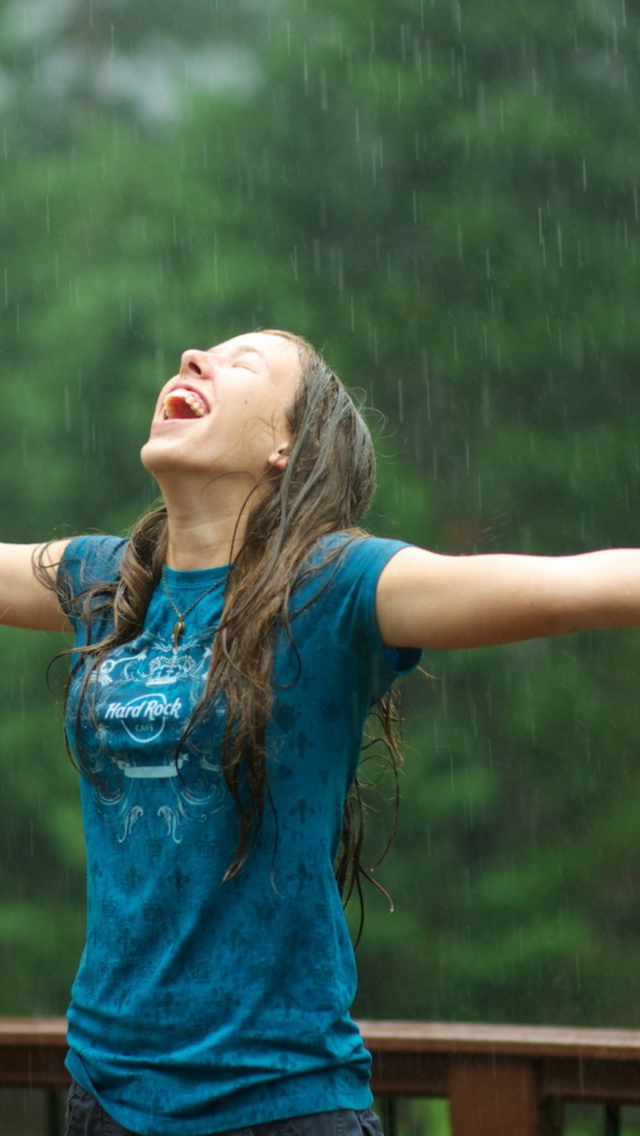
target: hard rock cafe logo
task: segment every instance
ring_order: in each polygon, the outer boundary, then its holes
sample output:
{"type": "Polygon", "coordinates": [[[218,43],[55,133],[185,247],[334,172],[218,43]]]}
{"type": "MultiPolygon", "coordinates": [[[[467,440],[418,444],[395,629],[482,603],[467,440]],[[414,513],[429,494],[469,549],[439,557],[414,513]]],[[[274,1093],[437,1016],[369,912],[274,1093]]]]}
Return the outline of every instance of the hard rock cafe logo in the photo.
{"type": "Polygon", "coordinates": [[[168,720],[180,721],[183,703],[180,697],[169,700],[159,691],[153,695],[146,693],[126,702],[115,700],[109,702],[104,710],[103,715],[105,721],[120,721],[132,739],[141,744],[147,744],[160,737],[168,720]]]}

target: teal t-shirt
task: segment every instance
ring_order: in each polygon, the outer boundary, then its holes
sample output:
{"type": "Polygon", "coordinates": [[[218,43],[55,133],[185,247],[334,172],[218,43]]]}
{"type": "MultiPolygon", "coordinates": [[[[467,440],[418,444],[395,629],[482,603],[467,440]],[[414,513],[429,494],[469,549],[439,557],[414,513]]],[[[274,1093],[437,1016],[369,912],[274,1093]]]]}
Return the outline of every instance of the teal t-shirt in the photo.
{"type": "MultiPolygon", "coordinates": [[[[176,758],[176,744],[203,690],[229,570],[167,571],[167,588],[180,612],[211,587],[187,617],[177,650],[170,635],[177,618],[161,583],[154,591],[140,636],[112,652],[93,679],[78,722],[76,714],[81,674],[72,679],[66,724],[69,742],[82,771],[81,792],[87,849],[88,904],[86,945],[73,989],[69,1018],[68,1070],[122,1126],[147,1136],[197,1136],[335,1108],[366,1108],[370,1103],[370,1058],[349,1013],[356,986],[355,962],[332,869],[341,835],[343,805],[358,767],[364,721],[370,708],[399,674],[417,664],[419,652],[383,650],[375,618],[375,590],[382,568],[403,545],[394,541],[337,536],[321,543],[291,602],[294,649],[281,632],[276,637],[273,710],[268,735],[268,779],[275,810],[266,807],[261,835],[241,875],[221,883],[238,841],[237,814],[218,767],[223,711],[214,708],[176,758]],[[339,555],[326,564],[327,554],[340,545],[339,555]]],[[[61,593],[76,597],[92,582],[114,579],[125,542],[111,537],[81,537],[69,543],[60,570],[61,593]]],[[[100,641],[110,628],[109,613],[93,620],[92,642],[100,641]]],[[[86,642],[85,628],[66,599],[79,646],[86,642]]]]}

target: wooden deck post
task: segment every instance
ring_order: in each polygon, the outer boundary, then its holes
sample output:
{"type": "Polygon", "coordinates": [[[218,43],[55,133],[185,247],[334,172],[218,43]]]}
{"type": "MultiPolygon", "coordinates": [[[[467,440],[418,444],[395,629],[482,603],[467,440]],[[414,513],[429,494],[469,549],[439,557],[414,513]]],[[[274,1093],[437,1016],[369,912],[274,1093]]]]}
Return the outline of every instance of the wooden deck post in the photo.
{"type": "Polygon", "coordinates": [[[452,1136],[559,1136],[561,1131],[559,1114],[553,1103],[542,1099],[537,1072],[533,1062],[490,1058],[457,1058],[452,1065],[449,1080],[449,1090],[452,1136]]]}

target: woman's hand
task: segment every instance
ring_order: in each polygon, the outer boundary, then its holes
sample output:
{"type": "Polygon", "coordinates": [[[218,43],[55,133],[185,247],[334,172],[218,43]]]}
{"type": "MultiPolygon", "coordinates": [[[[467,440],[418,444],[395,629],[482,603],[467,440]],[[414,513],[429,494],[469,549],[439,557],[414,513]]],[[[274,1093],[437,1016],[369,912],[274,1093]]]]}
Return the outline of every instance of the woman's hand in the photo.
{"type": "MultiPolygon", "coordinates": [[[[56,592],[48,588],[34,573],[33,558],[41,545],[0,544],[0,624],[39,630],[70,630],[71,626],[61,609],[56,592]]],[[[52,541],[45,551],[44,566],[55,584],[58,565],[68,540],[52,541]]]]}
{"type": "Polygon", "coordinates": [[[416,548],[405,548],[395,555],[382,572],[377,588],[376,609],[379,628],[385,646],[443,649],[481,647],[541,637],[562,635],[579,630],[640,625],[640,550],[627,549],[607,550],[573,556],[552,557],[511,555],[443,556],[416,548]]]}

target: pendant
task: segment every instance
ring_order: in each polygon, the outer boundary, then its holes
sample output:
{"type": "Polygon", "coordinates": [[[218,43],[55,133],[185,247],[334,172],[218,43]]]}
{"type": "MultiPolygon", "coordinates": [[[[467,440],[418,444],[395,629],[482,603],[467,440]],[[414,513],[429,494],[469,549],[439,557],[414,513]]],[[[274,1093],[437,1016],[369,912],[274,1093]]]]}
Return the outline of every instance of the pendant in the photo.
{"type": "Polygon", "coordinates": [[[173,644],[173,648],[175,652],[178,648],[179,639],[181,634],[184,629],[184,621],[180,618],[174,625],[172,634],[173,644]]]}

